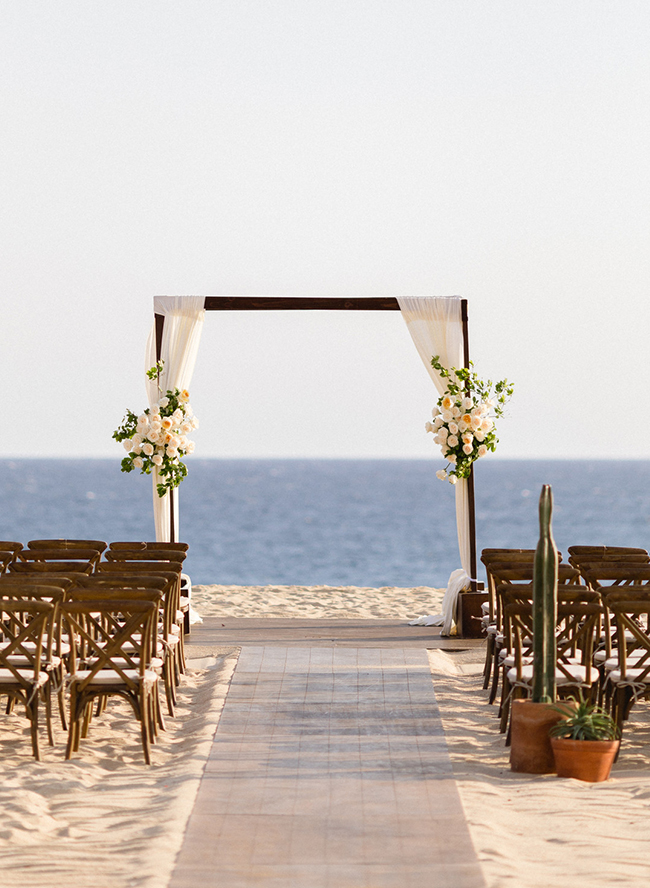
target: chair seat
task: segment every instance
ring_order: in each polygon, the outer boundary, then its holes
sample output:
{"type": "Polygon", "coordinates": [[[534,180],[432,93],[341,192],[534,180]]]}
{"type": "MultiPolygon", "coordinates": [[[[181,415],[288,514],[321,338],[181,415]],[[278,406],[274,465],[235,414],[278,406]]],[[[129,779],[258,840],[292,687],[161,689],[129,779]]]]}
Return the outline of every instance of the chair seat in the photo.
{"type": "MultiPolygon", "coordinates": [[[[18,668],[16,671],[25,682],[41,687],[47,683],[49,675],[45,672],[40,672],[36,681],[34,681],[34,673],[32,669],[24,669],[18,668]]],[[[22,686],[11,670],[2,668],[0,671],[0,686],[5,687],[14,686],[18,688],[22,686]]]]}
{"type": "Polygon", "coordinates": [[[650,684],[650,674],[646,674],[644,678],[640,678],[646,670],[642,668],[640,669],[631,668],[626,670],[626,675],[623,680],[621,670],[617,669],[614,669],[608,673],[607,680],[615,684],[623,682],[650,684]]]}
{"type": "MultiPolygon", "coordinates": [[[[96,674],[90,682],[90,686],[102,686],[123,685],[124,683],[120,675],[112,670],[106,670],[96,674]]],[[[135,669],[124,669],[124,675],[137,684],[142,681],[146,684],[155,684],[158,680],[158,675],[153,670],[145,670],[144,676],[141,678],[139,671],[135,669]]],[[[90,674],[91,670],[81,670],[69,676],[69,683],[80,683],[86,680],[90,674]]]]}
{"type": "MultiPolygon", "coordinates": [[[[569,674],[569,678],[564,672],[557,668],[555,677],[557,686],[577,684],[588,686],[597,682],[599,678],[599,673],[597,669],[593,667],[582,666],[574,663],[568,663],[563,666],[569,674]]],[[[521,672],[521,678],[518,680],[516,667],[508,671],[508,681],[513,685],[523,685],[528,686],[532,685],[533,679],[533,668],[532,663],[523,666],[521,672]]]]}

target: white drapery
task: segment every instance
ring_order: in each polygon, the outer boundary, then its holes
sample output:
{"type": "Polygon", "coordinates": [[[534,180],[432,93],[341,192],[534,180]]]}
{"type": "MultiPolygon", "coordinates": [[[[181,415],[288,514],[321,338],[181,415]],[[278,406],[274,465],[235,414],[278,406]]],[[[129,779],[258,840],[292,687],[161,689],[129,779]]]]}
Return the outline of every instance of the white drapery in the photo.
{"type": "MultiPolygon", "coordinates": [[[[447,368],[464,366],[464,347],[461,305],[461,297],[398,297],[401,312],[419,355],[439,394],[444,393],[446,382],[431,365],[431,357],[438,355],[441,364],[447,368]]],[[[460,559],[466,577],[471,577],[471,568],[468,483],[466,479],[460,479],[455,486],[456,521],[460,559]]],[[[458,575],[456,581],[448,586],[450,593],[453,585],[454,603],[447,602],[443,610],[445,614],[443,633],[448,635],[451,630],[451,615],[455,610],[459,581],[458,575]]]]}
{"type": "MultiPolygon", "coordinates": [[[[204,296],[159,296],[154,298],[154,314],[163,315],[165,319],[160,358],[165,362],[159,383],[163,395],[169,388],[189,389],[197,357],[204,320],[204,296]]],[[[153,503],[156,540],[168,542],[171,538],[169,493],[161,498],[157,494],[158,473],[156,469],[153,476],[153,503]]],[[[154,322],[147,342],[145,364],[146,371],[156,364],[156,327],[154,322]]],[[[150,408],[161,397],[156,380],[147,380],[146,388],[150,408]]],[[[178,540],[178,487],[171,493],[174,498],[174,539],[178,540]]]]}

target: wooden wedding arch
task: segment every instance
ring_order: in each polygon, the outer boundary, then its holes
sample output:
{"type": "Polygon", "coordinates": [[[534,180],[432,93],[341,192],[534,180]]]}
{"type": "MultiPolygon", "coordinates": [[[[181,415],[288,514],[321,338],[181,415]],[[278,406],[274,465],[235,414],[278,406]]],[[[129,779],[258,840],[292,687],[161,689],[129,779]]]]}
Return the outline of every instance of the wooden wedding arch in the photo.
{"type": "MultiPolygon", "coordinates": [[[[331,297],[217,296],[205,296],[204,309],[208,311],[249,311],[294,310],[375,311],[401,311],[396,297],[363,297],[347,298],[331,297]]],[[[474,590],[477,573],[474,486],[472,471],[468,479],[468,494],[470,561],[472,588],[474,590]]],[[[466,299],[461,299],[461,315],[463,338],[463,358],[465,367],[469,367],[469,344],[468,303],[466,299]]],[[[161,359],[165,316],[155,312],[156,354],[157,361],[161,359]]],[[[170,534],[172,543],[175,536],[173,511],[174,507],[174,498],[170,496],[170,534]]]]}

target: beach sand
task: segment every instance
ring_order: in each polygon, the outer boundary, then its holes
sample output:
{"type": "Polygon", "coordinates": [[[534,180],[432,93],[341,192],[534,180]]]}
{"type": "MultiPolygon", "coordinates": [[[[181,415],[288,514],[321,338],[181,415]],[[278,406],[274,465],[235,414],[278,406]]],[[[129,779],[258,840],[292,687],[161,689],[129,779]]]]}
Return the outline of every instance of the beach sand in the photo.
{"type": "MultiPolygon", "coordinates": [[[[70,888],[167,887],[238,652],[234,649],[219,649],[213,657],[192,661],[179,692],[178,713],[152,751],[152,767],[144,766],[137,725],[124,704],[110,703],[107,713],[92,723],[91,733],[71,762],[64,762],[65,736],[59,725],[54,749],[42,743],[42,763],[32,760],[26,720],[18,713],[0,716],[0,751],[4,774],[0,789],[0,867],[2,888],[46,888],[63,883],[70,888]]],[[[535,888],[568,882],[575,888],[599,886],[646,886],[650,837],[646,819],[650,810],[650,723],[643,724],[648,705],[641,703],[626,733],[621,756],[609,783],[593,785],[547,776],[516,775],[509,771],[508,752],[498,731],[496,708],[488,706],[481,684],[482,649],[464,650],[429,652],[431,670],[461,799],[489,888],[535,888]]],[[[441,590],[368,589],[364,588],[199,586],[194,588],[193,605],[203,615],[240,617],[289,616],[304,618],[411,618],[440,610],[441,590]]]]}

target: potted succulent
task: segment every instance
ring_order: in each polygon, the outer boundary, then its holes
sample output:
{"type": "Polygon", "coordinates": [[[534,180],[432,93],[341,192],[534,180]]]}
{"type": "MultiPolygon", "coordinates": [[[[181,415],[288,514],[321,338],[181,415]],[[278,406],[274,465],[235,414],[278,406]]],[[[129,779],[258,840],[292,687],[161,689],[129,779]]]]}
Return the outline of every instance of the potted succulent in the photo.
{"type": "Polygon", "coordinates": [[[612,765],[618,753],[620,745],[620,731],[612,716],[601,707],[581,697],[575,701],[573,710],[557,708],[562,717],[550,730],[551,743],[555,760],[557,776],[570,777],[588,782],[602,782],[609,778],[612,765]]]}

